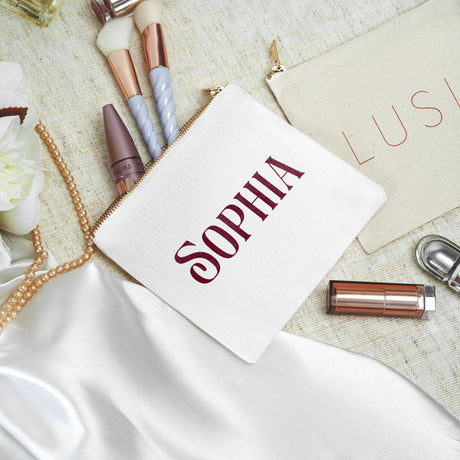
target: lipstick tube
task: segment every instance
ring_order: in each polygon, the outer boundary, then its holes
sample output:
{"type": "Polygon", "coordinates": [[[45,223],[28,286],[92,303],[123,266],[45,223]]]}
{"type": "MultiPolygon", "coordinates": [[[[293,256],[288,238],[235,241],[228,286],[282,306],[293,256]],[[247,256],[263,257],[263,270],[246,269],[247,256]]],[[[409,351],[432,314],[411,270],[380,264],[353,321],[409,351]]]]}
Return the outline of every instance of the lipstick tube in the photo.
{"type": "Polygon", "coordinates": [[[327,298],[327,313],[334,314],[343,314],[377,316],[416,318],[428,319],[435,311],[435,285],[411,284],[379,283],[331,280],[328,287],[327,298]]]}
{"type": "Polygon", "coordinates": [[[121,118],[111,103],[103,107],[103,111],[104,123],[107,147],[109,155],[112,173],[118,190],[120,195],[126,193],[134,184],[140,176],[144,173],[144,169],[142,161],[133,140],[121,118]]]}

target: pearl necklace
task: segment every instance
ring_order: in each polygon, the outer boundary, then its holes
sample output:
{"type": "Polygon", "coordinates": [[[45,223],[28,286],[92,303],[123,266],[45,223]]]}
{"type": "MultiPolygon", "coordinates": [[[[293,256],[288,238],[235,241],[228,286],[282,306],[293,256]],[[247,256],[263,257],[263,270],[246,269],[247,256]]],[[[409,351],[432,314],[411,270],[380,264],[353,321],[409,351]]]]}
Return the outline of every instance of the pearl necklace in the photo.
{"type": "Polygon", "coordinates": [[[0,308],[0,334],[4,331],[5,327],[13,320],[33,296],[43,285],[58,275],[80,267],[89,261],[94,251],[94,245],[91,235],[92,230],[87,217],[87,213],[82,202],[74,180],[57,147],[42,123],[39,121],[35,127],[35,129],[46,145],[53,159],[66,183],[76,211],[79,217],[81,227],[86,243],[86,248],[83,254],[79,257],[69,262],[63,263],[41,275],[37,276],[37,272],[39,268],[48,257],[48,253],[43,247],[38,226],[32,231],[32,239],[35,251],[37,255],[19,286],[15,291],[0,308]]]}

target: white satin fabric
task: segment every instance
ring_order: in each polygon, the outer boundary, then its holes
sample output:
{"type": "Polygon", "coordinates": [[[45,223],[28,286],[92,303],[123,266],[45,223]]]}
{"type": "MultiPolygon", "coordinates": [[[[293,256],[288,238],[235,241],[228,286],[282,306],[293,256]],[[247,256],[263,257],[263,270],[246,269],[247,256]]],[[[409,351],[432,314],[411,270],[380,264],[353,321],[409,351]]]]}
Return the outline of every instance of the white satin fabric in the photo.
{"type": "MultiPolygon", "coordinates": [[[[0,459],[19,459],[191,459],[208,460],[361,459],[443,460],[460,458],[460,424],[428,396],[396,372],[372,359],[314,341],[280,333],[256,364],[247,364],[204,333],[145,288],[119,279],[91,264],[76,271],[60,276],[45,286],[0,337],[0,459]]],[[[3,298],[17,285],[19,274],[25,270],[30,260],[22,258],[0,274],[0,293],[3,298]]]]}

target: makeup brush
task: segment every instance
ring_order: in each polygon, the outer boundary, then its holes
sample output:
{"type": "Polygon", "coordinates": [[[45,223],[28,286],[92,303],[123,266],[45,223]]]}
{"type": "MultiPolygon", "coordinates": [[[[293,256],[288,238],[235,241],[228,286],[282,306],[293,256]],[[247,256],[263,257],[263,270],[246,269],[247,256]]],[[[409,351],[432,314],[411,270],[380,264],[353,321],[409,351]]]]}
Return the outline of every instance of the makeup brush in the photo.
{"type": "Polygon", "coordinates": [[[111,20],[105,23],[98,36],[97,41],[97,45],[101,51],[107,58],[117,81],[123,93],[136,120],[138,126],[146,143],[149,152],[155,160],[161,154],[162,150],[150,119],[144,99],[141,92],[129,50],[129,39],[132,31],[133,25],[132,17],[125,17],[111,20]]]}
{"type": "Polygon", "coordinates": [[[144,0],[134,9],[134,22],[142,35],[144,47],[149,73],[162,123],[165,135],[168,145],[172,143],[179,133],[177,119],[175,113],[175,106],[171,86],[171,78],[161,24],[162,6],[160,0],[144,0]]]}

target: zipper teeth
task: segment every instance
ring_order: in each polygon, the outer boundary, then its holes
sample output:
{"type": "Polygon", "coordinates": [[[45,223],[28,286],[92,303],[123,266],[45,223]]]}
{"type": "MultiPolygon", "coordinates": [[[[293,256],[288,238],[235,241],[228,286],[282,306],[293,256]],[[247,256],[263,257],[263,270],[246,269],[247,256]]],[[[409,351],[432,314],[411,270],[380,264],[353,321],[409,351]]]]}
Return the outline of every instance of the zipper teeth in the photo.
{"type": "Polygon", "coordinates": [[[274,66],[267,76],[267,79],[270,80],[277,74],[283,72],[284,72],[287,70],[285,66],[281,65],[277,65],[279,66],[274,66]]]}
{"type": "Polygon", "coordinates": [[[161,161],[166,155],[189,130],[213,101],[215,97],[224,87],[217,87],[214,93],[211,90],[211,97],[185,124],[179,131],[179,135],[177,137],[170,145],[163,148],[163,152],[156,160],[152,160],[147,163],[145,167],[145,171],[128,191],[115,199],[99,218],[92,227],[91,236],[93,239],[95,234],[106,220],[116,211],[125,200],[129,194],[133,192],[147,176],[161,161]]]}

